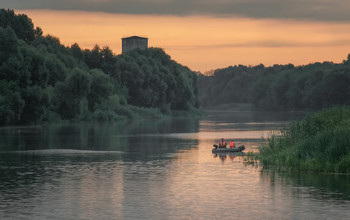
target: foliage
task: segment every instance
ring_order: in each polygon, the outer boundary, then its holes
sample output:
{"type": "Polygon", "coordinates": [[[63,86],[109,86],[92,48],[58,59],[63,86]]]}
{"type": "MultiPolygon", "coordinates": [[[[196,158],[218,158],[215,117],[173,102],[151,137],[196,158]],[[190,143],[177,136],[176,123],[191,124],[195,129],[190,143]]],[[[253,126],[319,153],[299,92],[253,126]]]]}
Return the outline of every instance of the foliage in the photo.
{"type": "Polygon", "coordinates": [[[330,172],[350,172],[350,111],[350,107],[334,107],[322,111],[311,114],[305,120],[292,123],[290,126],[282,130],[280,135],[272,135],[268,140],[269,142],[260,149],[259,159],[265,166],[274,165],[295,168],[293,169],[330,172]]]}
{"type": "Polygon", "coordinates": [[[13,10],[7,9],[0,9],[0,27],[4,28],[11,27],[15,32],[18,38],[24,40],[26,43],[31,44],[36,37],[41,36],[43,32],[42,32],[41,28],[37,27],[35,29],[31,19],[27,17],[27,15],[22,14],[16,15],[13,10]]]}
{"type": "Polygon", "coordinates": [[[0,80],[0,124],[14,124],[19,122],[22,114],[24,105],[24,101],[16,90],[16,86],[13,82],[9,82],[5,80],[0,80]]]}
{"type": "Polygon", "coordinates": [[[256,110],[271,110],[275,111],[298,110],[318,110],[336,105],[346,105],[350,104],[350,61],[348,60],[340,64],[336,64],[328,62],[311,64],[304,66],[295,67],[291,64],[287,65],[275,65],[271,67],[265,67],[261,65],[250,67],[240,65],[216,70],[213,76],[209,76],[200,75],[198,80],[200,100],[204,107],[208,107],[230,103],[252,103],[256,110]]]}
{"type": "Polygon", "coordinates": [[[100,48],[97,44],[92,50],[82,50],[77,43],[67,47],[61,44],[59,38],[49,35],[43,36],[40,28],[35,28],[30,18],[25,15],[16,15],[13,10],[0,9],[0,125],[25,123],[26,124],[36,123],[46,120],[116,120],[128,118],[151,117],[159,117],[163,114],[169,114],[174,110],[189,110],[198,106],[197,95],[196,74],[187,68],[173,61],[163,50],[152,48],[145,50],[136,50],[126,54],[116,55],[107,47],[100,48]]]}
{"type": "Polygon", "coordinates": [[[154,48],[153,49],[143,50],[135,50],[117,57],[118,58],[116,64],[119,72],[117,74],[120,78],[123,84],[129,88],[129,92],[128,103],[137,106],[144,107],[159,108],[165,111],[172,109],[173,110],[188,110],[192,107],[198,107],[198,102],[196,98],[197,94],[196,78],[196,74],[187,68],[178,64],[169,57],[163,50],[154,48]]]}

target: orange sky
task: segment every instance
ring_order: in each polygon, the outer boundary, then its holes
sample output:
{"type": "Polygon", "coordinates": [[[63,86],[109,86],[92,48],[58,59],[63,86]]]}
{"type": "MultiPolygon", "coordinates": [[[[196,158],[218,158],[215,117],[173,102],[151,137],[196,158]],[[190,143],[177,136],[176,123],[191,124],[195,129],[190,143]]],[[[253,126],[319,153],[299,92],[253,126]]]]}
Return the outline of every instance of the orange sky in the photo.
{"type": "Polygon", "coordinates": [[[108,46],[117,54],[121,53],[121,38],[133,35],[145,36],[149,38],[149,47],[161,47],[176,61],[194,70],[203,72],[213,69],[241,64],[248,65],[257,65],[261,63],[267,66],[275,64],[283,64],[292,63],[298,65],[325,61],[342,62],[350,51],[350,23],[298,21],[292,20],[257,19],[237,17],[191,16],[151,15],[138,15],[114,14],[91,12],[36,10],[16,10],[16,13],[23,13],[28,15],[33,21],[35,25],[41,27],[45,34],[50,34],[59,38],[64,45],[70,45],[77,42],[82,48],[92,48],[96,43],[100,46],[108,46]]]}

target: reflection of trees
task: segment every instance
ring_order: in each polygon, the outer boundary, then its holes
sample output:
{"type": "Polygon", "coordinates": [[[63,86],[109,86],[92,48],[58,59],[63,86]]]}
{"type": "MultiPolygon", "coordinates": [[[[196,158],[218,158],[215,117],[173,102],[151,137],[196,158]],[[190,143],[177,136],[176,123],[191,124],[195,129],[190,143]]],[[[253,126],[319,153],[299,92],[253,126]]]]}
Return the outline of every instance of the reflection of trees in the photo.
{"type": "Polygon", "coordinates": [[[255,122],[253,123],[273,122],[290,121],[288,120],[296,119],[300,118],[304,116],[304,113],[300,112],[270,112],[248,111],[212,111],[208,110],[208,120],[218,122],[227,122],[244,123],[255,122]]]}
{"type": "Polygon", "coordinates": [[[278,185],[285,186],[290,188],[290,185],[297,187],[292,189],[292,194],[296,197],[306,193],[310,195],[316,199],[323,200],[333,199],[334,200],[350,200],[350,175],[326,174],[315,174],[294,172],[281,172],[266,170],[261,171],[261,180],[269,182],[273,186],[278,185]]]}
{"type": "Polygon", "coordinates": [[[116,123],[89,123],[69,124],[47,125],[31,127],[18,127],[4,128],[1,130],[0,137],[1,142],[0,147],[3,150],[26,150],[49,149],[72,149],[95,150],[126,150],[133,147],[134,144],[145,146],[146,142],[154,143],[158,148],[167,144],[161,134],[198,132],[199,128],[199,124],[197,120],[183,119],[146,120],[132,121],[130,122],[124,121],[116,123]]]}
{"type": "Polygon", "coordinates": [[[124,156],[130,159],[147,159],[144,157],[150,156],[153,158],[159,157],[165,153],[172,153],[182,149],[187,149],[193,146],[198,145],[198,140],[192,140],[179,137],[170,136],[167,134],[188,133],[194,133],[199,131],[199,123],[197,120],[193,120],[186,118],[179,118],[175,119],[170,119],[158,120],[153,122],[149,121],[135,121],[127,126],[122,132],[128,134],[125,138],[127,141],[127,145],[124,146],[124,151],[130,152],[124,156]]]}
{"type": "MultiPolygon", "coordinates": [[[[16,208],[30,204],[37,204],[42,201],[66,201],[75,201],[74,195],[81,199],[82,189],[90,193],[107,192],[108,196],[115,188],[121,194],[124,190],[128,190],[129,184],[138,184],[137,176],[133,175],[134,170],[149,168],[149,176],[155,175],[152,169],[156,166],[159,172],[163,172],[164,165],[171,162],[172,156],[168,159],[163,155],[198,146],[198,140],[184,138],[167,134],[186,133],[196,133],[199,129],[199,124],[197,120],[181,119],[165,119],[154,121],[141,121],[110,123],[63,124],[28,127],[13,127],[0,129],[0,201],[9,201],[15,203],[15,207],[8,207],[9,213],[13,213],[16,208]],[[123,186],[124,176],[131,177],[137,180],[128,180],[128,186],[123,186]],[[95,184],[100,191],[90,191],[90,184],[95,184]],[[52,188],[63,190],[64,196],[56,192],[51,193],[52,188]],[[102,177],[108,180],[100,182],[98,177],[102,177]],[[71,153],[66,149],[78,150],[71,153]],[[116,177],[113,181],[108,178],[112,176],[116,177]],[[57,149],[54,151],[44,151],[47,149],[57,149]],[[86,150],[103,151],[98,153],[86,150]],[[139,161],[146,161],[141,166],[139,161]],[[26,151],[28,150],[45,150],[43,151],[26,151]],[[113,153],[113,151],[120,151],[123,153],[113,153]],[[132,168],[125,171],[126,167],[132,168]],[[59,196],[56,198],[50,197],[59,196]]],[[[120,197],[115,197],[117,204],[121,204],[120,197]]],[[[61,203],[63,208],[67,208],[66,204],[61,203]]],[[[95,194],[100,198],[105,195],[95,194]]]]}
{"type": "Polygon", "coordinates": [[[155,120],[124,121],[117,123],[86,123],[68,124],[48,125],[32,127],[20,127],[4,128],[0,134],[1,145],[1,149],[9,151],[20,150],[59,149],[92,150],[103,151],[119,151],[126,152],[130,158],[141,157],[154,154],[158,155],[164,153],[174,152],[179,149],[185,149],[190,146],[198,144],[198,140],[189,140],[184,138],[171,136],[168,134],[187,133],[196,133],[199,129],[199,121],[183,118],[155,120]]]}

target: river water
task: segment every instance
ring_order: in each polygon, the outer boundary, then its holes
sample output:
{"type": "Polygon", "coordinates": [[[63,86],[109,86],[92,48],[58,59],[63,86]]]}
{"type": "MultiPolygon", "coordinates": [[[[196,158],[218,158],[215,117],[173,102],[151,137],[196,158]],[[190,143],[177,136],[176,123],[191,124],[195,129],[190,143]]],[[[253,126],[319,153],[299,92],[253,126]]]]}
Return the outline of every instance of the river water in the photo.
{"type": "Polygon", "coordinates": [[[229,112],[209,112],[207,117],[202,119],[186,118],[110,123],[85,123],[0,128],[0,219],[350,219],[350,178],[346,175],[333,175],[265,170],[261,166],[245,164],[242,156],[230,154],[226,155],[215,155],[211,153],[212,145],[222,138],[233,139],[237,145],[245,145],[247,151],[258,152],[258,147],[271,132],[276,132],[290,121],[299,116],[280,113],[229,112]]]}

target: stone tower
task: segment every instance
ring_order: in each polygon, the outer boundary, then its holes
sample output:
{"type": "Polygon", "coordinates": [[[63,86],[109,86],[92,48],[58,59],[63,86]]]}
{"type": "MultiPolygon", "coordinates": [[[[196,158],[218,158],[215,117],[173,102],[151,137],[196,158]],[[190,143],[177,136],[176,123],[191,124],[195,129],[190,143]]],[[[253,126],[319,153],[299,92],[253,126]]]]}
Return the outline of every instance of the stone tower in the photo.
{"type": "Polygon", "coordinates": [[[122,53],[125,53],[132,50],[137,49],[147,49],[148,47],[148,38],[140,37],[136,36],[132,36],[130,37],[122,38],[122,53]]]}

